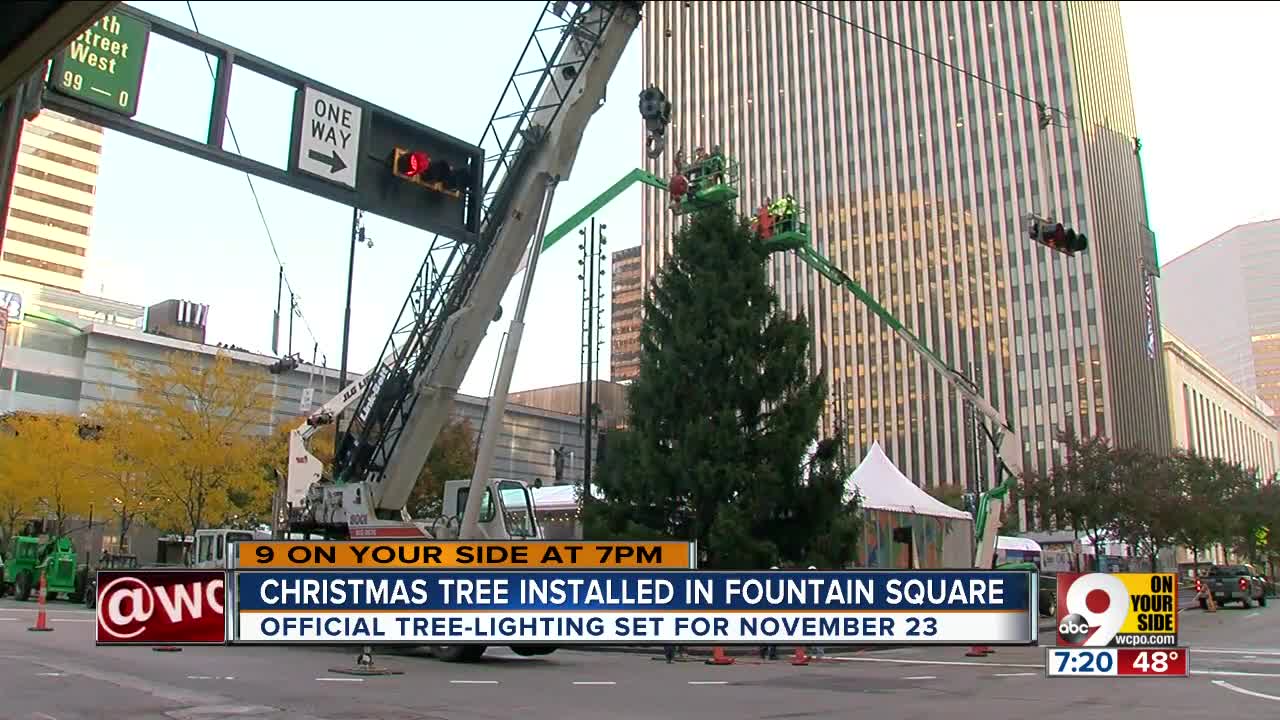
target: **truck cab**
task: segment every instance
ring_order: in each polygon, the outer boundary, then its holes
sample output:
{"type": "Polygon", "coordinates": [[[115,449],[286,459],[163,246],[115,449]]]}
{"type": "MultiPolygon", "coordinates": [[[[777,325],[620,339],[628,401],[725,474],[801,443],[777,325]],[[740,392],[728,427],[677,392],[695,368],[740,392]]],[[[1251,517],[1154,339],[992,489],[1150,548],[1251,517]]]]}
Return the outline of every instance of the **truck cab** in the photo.
{"type": "MultiPolygon", "coordinates": [[[[533,497],[527,485],[522,481],[510,479],[494,478],[488,482],[481,506],[479,524],[486,539],[542,540],[542,532],[537,522],[533,497]]],[[[446,481],[442,500],[441,517],[426,523],[426,529],[434,536],[441,539],[456,539],[458,534],[470,487],[470,479],[446,481]]]]}
{"type": "Polygon", "coordinates": [[[244,541],[267,540],[271,538],[271,534],[266,532],[218,528],[197,530],[195,536],[194,555],[189,566],[196,568],[220,569],[225,567],[230,544],[244,541]]]}

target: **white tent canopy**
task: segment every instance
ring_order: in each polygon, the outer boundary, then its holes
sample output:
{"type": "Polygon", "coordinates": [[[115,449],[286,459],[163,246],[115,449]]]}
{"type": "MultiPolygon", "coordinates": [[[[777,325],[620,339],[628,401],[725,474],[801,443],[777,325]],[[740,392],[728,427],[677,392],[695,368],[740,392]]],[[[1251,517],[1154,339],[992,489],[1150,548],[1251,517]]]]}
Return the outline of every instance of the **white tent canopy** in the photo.
{"type": "Polygon", "coordinates": [[[1030,552],[1039,553],[1043,552],[1040,544],[1034,540],[1028,538],[1007,536],[998,536],[997,541],[997,550],[1030,552]]]}
{"type": "Polygon", "coordinates": [[[970,513],[955,509],[936,499],[910,481],[887,457],[878,442],[873,442],[864,459],[846,482],[846,491],[851,498],[855,487],[861,494],[863,507],[869,509],[908,513],[972,521],[970,513]]]}

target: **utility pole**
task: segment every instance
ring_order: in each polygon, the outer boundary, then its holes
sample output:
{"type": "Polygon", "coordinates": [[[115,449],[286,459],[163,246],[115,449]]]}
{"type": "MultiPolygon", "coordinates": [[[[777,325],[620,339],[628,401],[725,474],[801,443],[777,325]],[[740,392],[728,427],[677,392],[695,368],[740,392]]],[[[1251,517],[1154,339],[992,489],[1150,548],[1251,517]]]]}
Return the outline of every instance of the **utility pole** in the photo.
{"type": "MultiPolygon", "coordinates": [[[[354,260],[357,244],[364,241],[364,228],[362,224],[362,210],[353,207],[350,237],[350,242],[343,329],[342,336],[338,389],[339,393],[346,387],[348,366],[349,339],[351,316],[354,269],[354,260]]],[[[335,419],[335,443],[337,436],[337,431],[341,429],[342,413],[339,413],[335,419]]]]}
{"type": "Polygon", "coordinates": [[[293,355],[292,345],[294,332],[294,317],[297,311],[297,297],[290,288],[290,298],[291,304],[289,325],[288,332],[288,343],[287,347],[289,356],[293,355]]]}
{"type": "Polygon", "coordinates": [[[279,336],[280,326],[280,314],[284,284],[284,269],[282,264],[278,269],[278,279],[277,304],[273,312],[273,323],[271,343],[272,355],[278,355],[279,336]]]}
{"type": "Polygon", "coordinates": [[[597,227],[594,216],[590,222],[590,232],[585,228],[579,231],[583,238],[578,248],[583,252],[579,262],[581,270],[579,278],[583,285],[582,308],[582,337],[581,354],[582,382],[580,388],[581,414],[584,431],[584,461],[583,492],[585,497],[592,498],[591,485],[593,465],[593,446],[598,427],[594,383],[598,374],[599,350],[603,340],[602,312],[603,288],[600,279],[605,273],[604,267],[606,239],[603,231],[608,227],[602,223],[597,227]]]}

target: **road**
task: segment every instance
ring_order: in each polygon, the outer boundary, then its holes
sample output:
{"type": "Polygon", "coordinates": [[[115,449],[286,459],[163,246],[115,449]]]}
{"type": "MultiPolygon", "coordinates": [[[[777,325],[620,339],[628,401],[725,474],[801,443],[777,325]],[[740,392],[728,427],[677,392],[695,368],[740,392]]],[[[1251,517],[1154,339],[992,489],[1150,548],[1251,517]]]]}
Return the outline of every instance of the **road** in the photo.
{"type": "Polygon", "coordinates": [[[1280,714],[1280,603],[1248,611],[1230,607],[1213,614],[1194,609],[1181,613],[1181,644],[1192,647],[1192,678],[1172,680],[1045,679],[1043,648],[1005,648],[985,659],[971,659],[955,648],[909,649],[857,653],[797,668],[786,662],[739,661],[730,667],[691,662],[667,664],[639,654],[561,651],[549,657],[526,659],[493,650],[494,658],[474,665],[451,665],[412,655],[380,655],[378,663],[404,671],[403,675],[363,679],[336,674],[330,668],[351,665],[352,653],[318,648],[189,648],[177,653],[93,646],[92,614],[67,603],[51,604],[52,633],[28,632],[35,615],[32,604],[0,601],[0,720],[74,720],[82,718],[134,720],[215,720],[232,717],[310,720],[393,718],[397,720],[574,720],[763,719],[876,717],[880,720],[922,720],[958,710],[979,720],[1088,719],[1164,720],[1275,717],[1280,714]]]}

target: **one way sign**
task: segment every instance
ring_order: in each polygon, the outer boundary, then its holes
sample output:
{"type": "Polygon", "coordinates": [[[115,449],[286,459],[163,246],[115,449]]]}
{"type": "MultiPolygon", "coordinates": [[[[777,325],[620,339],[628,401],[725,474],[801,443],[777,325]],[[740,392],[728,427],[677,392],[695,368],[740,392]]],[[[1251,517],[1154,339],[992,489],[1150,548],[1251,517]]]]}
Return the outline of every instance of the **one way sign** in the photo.
{"type": "Polygon", "coordinates": [[[359,155],[362,114],[359,106],[333,97],[311,87],[302,89],[302,108],[294,127],[294,146],[297,150],[296,164],[299,170],[354,189],[359,155]]]}

